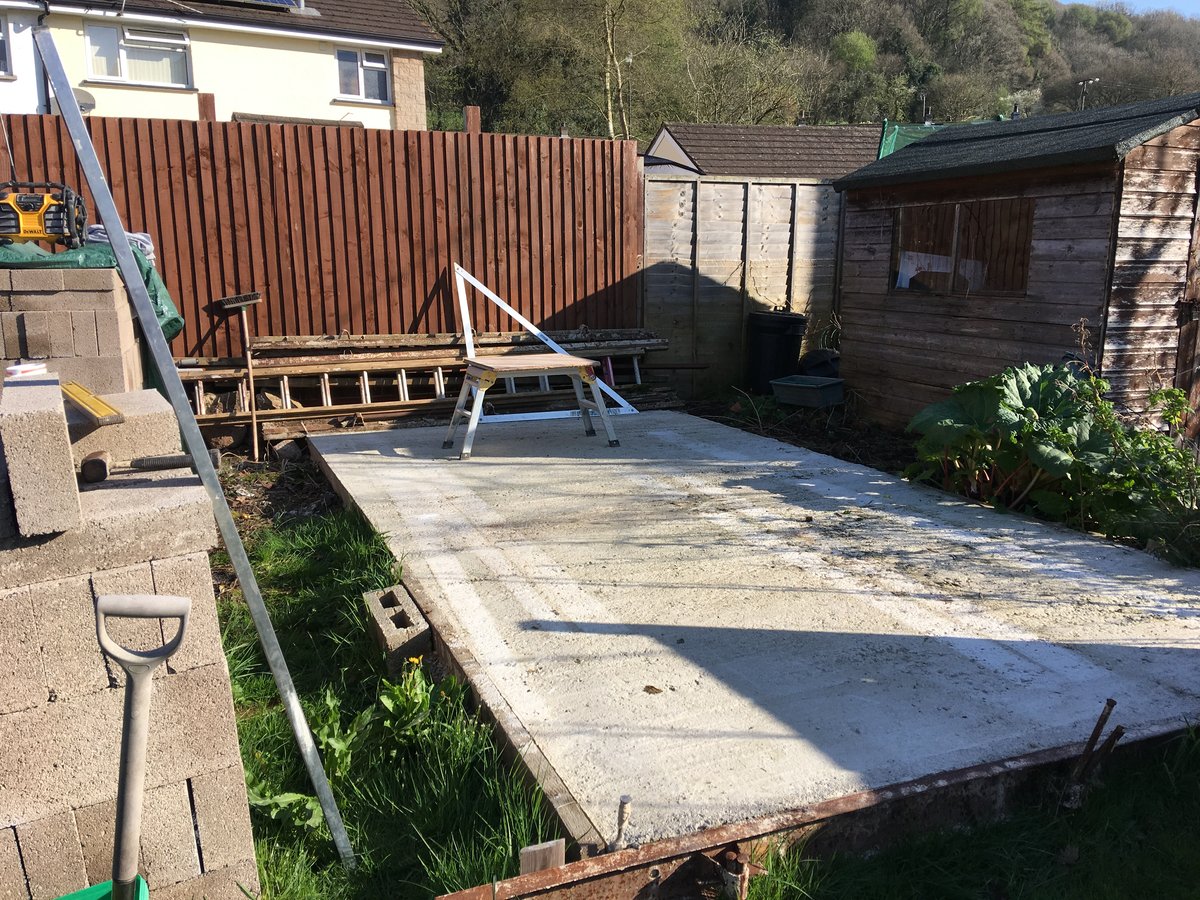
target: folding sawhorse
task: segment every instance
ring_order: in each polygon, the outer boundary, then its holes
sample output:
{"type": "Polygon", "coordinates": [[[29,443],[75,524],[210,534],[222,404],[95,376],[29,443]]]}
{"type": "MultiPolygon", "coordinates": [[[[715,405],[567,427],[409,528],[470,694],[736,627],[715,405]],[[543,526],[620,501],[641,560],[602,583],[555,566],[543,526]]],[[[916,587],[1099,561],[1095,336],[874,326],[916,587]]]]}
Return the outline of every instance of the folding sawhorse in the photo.
{"type": "Polygon", "coordinates": [[[463,384],[443,445],[444,450],[453,446],[456,429],[462,419],[469,418],[464,445],[459,458],[465,460],[470,458],[475,435],[483,409],[486,394],[499,378],[566,376],[571,378],[586,434],[592,437],[596,432],[591,423],[590,412],[597,413],[606,432],[610,447],[620,446],[605,407],[603,396],[597,387],[594,367],[599,364],[592,360],[560,353],[542,353],[499,356],[468,357],[465,361],[467,366],[463,384]],[[588,384],[593,400],[586,399],[582,383],[588,384]],[[475,396],[469,414],[466,409],[473,388],[475,396]]]}

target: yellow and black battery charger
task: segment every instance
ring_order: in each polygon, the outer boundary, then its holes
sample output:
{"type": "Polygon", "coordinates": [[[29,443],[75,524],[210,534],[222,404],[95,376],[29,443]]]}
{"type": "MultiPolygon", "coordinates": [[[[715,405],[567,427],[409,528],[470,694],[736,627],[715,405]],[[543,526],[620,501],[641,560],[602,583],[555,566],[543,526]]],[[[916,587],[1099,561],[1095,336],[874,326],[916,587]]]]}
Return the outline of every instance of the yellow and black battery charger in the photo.
{"type": "Polygon", "coordinates": [[[61,183],[11,181],[0,184],[0,243],[40,241],[62,244],[69,248],[77,248],[83,244],[87,219],[85,203],[80,195],[61,183]]]}

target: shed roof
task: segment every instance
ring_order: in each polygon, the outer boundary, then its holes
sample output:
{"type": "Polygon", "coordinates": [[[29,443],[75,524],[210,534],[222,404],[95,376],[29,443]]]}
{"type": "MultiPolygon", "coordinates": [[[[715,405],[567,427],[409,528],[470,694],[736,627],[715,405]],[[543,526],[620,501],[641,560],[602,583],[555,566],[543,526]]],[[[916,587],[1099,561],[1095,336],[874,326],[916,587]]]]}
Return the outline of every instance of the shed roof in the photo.
{"type": "Polygon", "coordinates": [[[667,123],[663,127],[695,163],[701,174],[764,177],[834,179],[853,171],[878,156],[880,125],[801,126],[749,126],[667,123]]]}
{"type": "MultiPolygon", "coordinates": [[[[305,0],[305,6],[320,15],[297,15],[289,5],[215,0],[189,0],[185,3],[171,0],[90,0],[86,5],[90,10],[159,15],[175,19],[193,19],[252,26],[276,28],[289,31],[377,40],[381,43],[399,42],[427,45],[430,51],[438,51],[445,42],[423,22],[405,0],[305,0]]],[[[51,0],[50,7],[68,5],[51,0]]]]}
{"type": "Polygon", "coordinates": [[[943,129],[835,182],[837,190],[890,185],[1084,163],[1115,162],[1141,144],[1181,124],[1200,118],[1200,92],[1126,105],[1000,122],[988,122],[943,129]]]}

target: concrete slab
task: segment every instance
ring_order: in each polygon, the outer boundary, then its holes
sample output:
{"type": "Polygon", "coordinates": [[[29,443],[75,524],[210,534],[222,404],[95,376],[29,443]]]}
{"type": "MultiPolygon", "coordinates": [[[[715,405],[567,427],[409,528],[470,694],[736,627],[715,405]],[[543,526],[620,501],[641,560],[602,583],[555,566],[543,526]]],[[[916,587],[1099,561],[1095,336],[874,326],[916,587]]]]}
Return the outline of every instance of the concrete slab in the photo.
{"type": "Polygon", "coordinates": [[[11,828],[0,829],[0,900],[29,900],[29,894],[17,844],[15,830],[11,828]]]}
{"type": "Polygon", "coordinates": [[[203,854],[206,872],[254,861],[254,843],[249,811],[246,801],[246,782],[243,768],[240,763],[225,769],[193,778],[191,782],[196,826],[203,854]]]}
{"type": "Polygon", "coordinates": [[[654,412],[619,419],[620,448],[584,436],[574,420],[482,426],[474,459],[462,463],[441,448],[443,427],[316,437],[309,442],[343,493],[362,508],[452,634],[443,638],[474,655],[480,674],[508,705],[600,835],[612,837],[620,795],[634,797],[630,838],[641,841],[761,816],[893,783],[1082,741],[1108,696],[1119,701],[1114,719],[1137,736],[1173,730],[1200,711],[1200,573],[1172,568],[1142,553],[1059,528],[988,511],[881,473],[678,413],[654,412]]]}

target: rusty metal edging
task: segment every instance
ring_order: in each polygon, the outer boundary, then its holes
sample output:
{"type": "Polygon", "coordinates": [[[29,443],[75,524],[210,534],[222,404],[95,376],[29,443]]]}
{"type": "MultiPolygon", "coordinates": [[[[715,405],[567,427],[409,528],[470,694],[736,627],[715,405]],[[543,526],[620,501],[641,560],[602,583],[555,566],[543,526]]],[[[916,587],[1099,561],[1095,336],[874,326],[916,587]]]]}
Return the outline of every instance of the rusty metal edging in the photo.
{"type": "MultiPolygon", "coordinates": [[[[754,842],[812,830],[817,826],[872,809],[884,812],[883,807],[951,799],[957,791],[994,782],[1001,790],[993,805],[1001,808],[1008,787],[1005,778],[1029,780],[1061,767],[1078,756],[1085,744],[1080,742],[927,776],[876,790],[865,791],[734,824],[711,827],[695,833],[590,858],[442,896],[437,900],[513,900],[538,897],[573,898],[593,900],[642,897],[647,887],[660,885],[699,853],[711,857],[734,848],[746,849],[754,842]]],[[[1131,743],[1152,744],[1180,730],[1151,727],[1135,730],[1124,747],[1129,752],[1131,743]]],[[[669,896],[685,896],[670,891],[669,896]]]]}

